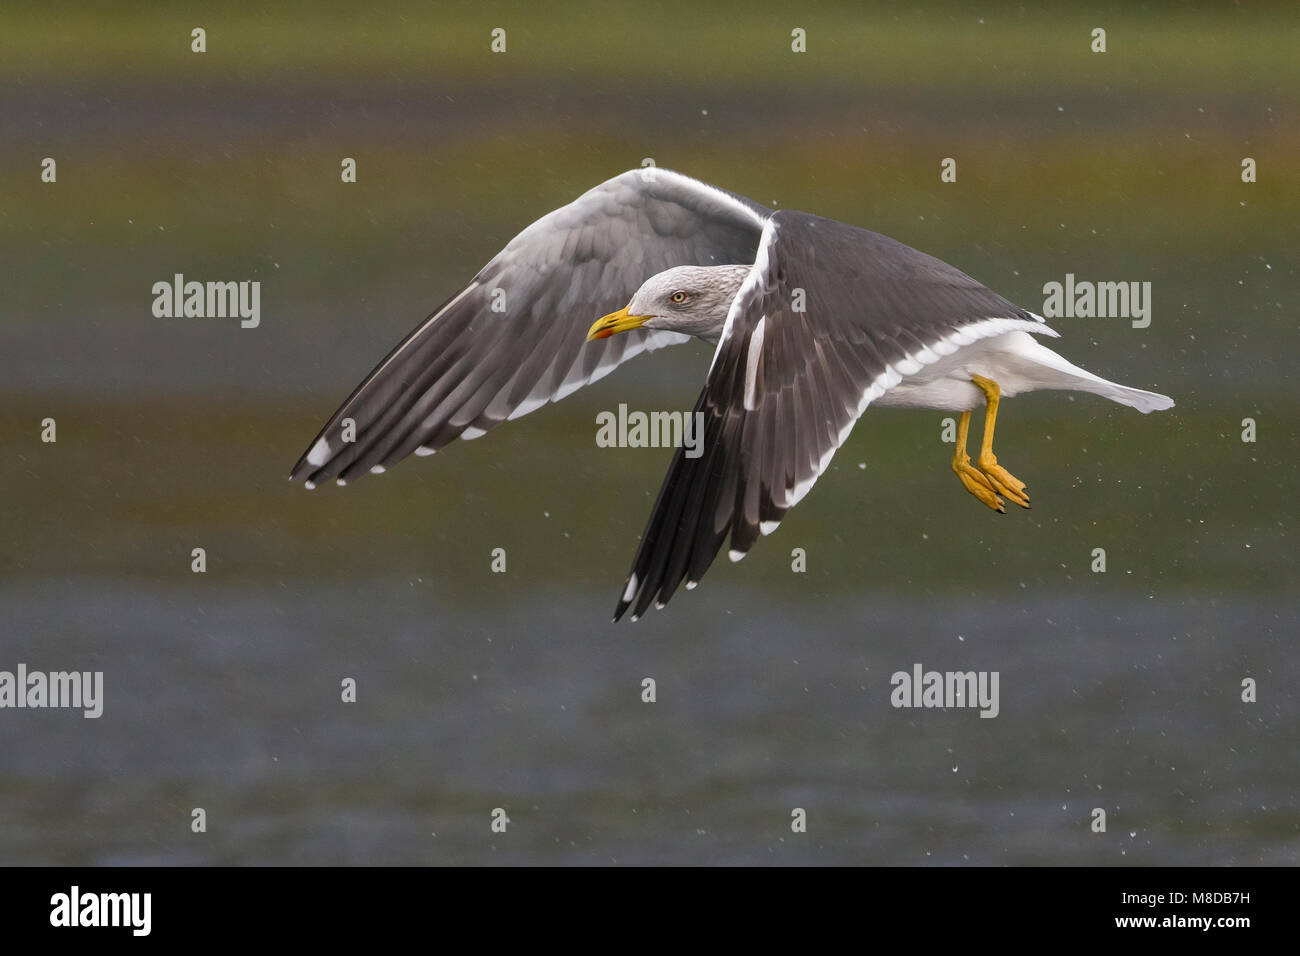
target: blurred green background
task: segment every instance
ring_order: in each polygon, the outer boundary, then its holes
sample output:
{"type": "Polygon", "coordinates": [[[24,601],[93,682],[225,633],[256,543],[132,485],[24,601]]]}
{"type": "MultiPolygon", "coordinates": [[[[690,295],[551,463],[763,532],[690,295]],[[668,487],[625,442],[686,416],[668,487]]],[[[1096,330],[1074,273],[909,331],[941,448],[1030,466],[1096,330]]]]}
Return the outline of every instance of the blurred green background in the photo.
{"type": "Polygon", "coordinates": [[[0,667],[103,668],[109,701],[99,722],[50,713],[0,713],[1,862],[1296,862],[1296,716],[1295,421],[1300,26],[1290,6],[1050,5],[1040,8],[828,3],[806,10],[773,3],[577,4],[313,4],[296,7],[6,4],[0,12],[0,445],[4,450],[0,667]],[[716,566],[702,587],[628,630],[606,621],[670,454],[595,447],[595,413],[611,408],[690,408],[710,359],[698,343],[657,354],[485,438],[349,487],[307,494],[283,478],[326,417],[388,349],[530,221],[646,158],[777,207],[803,209],[880,231],[947,260],[1023,306],[1041,312],[1044,283],[1065,278],[1151,281],[1154,320],[1057,319],[1061,354],[1102,376],[1174,396],[1176,409],[1147,417],[1088,396],[1045,392],[1010,402],[999,420],[999,458],[1033,489],[1034,510],[996,517],[965,495],[949,470],[937,412],[870,411],[805,503],[740,566],[716,566]],[[889,709],[888,674],[917,660],[942,669],[1001,669],[1001,718],[889,709]],[[153,318],[151,285],[180,271],[188,278],[262,281],[262,321],[153,318]],[[788,832],[794,805],[816,806],[809,835],[788,832]],[[1094,805],[1121,819],[1107,835],[1086,828],[1094,805]],[[193,805],[221,821],[202,836],[188,832],[193,805]],[[487,831],[495,805],[518,821],[508,837],[487,831]],[[338,703],[339,679],[360,676],[358,704],[338,703]],[[1245,675],[1268,688],[1254,706],[1238,700],[1245,675]],[[660,680],[661,704],[640,703],[644,675],[660,680]],[[489,572],[492,548],[508,549],[508,574],[489,572]],[[190,549],[207,549],[208,573],[190,573],[190,549]],[[358,160],[358,183],[340,183],[342,157],[358,160]],[[808,550],[808,573],[790,573],[792,547],[808,550]],[[207,30],[207,53],[190,53],[190,29],[207,30]],[[58,443],[39,441],[43,418],[58,420],[58,443]],[[957,183],[939,181],[942,158],[957,159],[957,183]],[[45,156],[57,159],[57,184],[39,181],[45,156]],[[1089,52],[1094,27],[1107,30],[1107,53],[1089,52]],[[1107,549],[1108,573],[1090,573],[1095,547],[1107,549]],[[1258,183],[1240,181],[1245,156],[1258,161],[1258,183]],[[807,53],[791,53],[792,28],[807,30],[807,53]],[[507,53],[488,50],[495,27],[506,29],[507,53]],[[1258,442],[1240,441],[1245,417],[1258,422],[1258,442]]]}

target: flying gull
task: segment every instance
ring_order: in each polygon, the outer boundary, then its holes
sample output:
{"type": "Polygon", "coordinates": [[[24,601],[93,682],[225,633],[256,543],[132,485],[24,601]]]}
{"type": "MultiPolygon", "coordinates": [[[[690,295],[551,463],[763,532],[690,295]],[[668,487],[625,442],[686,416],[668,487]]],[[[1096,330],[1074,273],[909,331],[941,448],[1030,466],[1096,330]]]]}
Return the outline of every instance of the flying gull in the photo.
{"type": "Polygon", "coordinates": [[[457,438],[472,439],[595,381],[635,355],[699,337],[716,347],[695,411],[704,414],[703,454],[691,458],[678,447],[638,547],[613,619],[665,605],[679,586],[695,587],[729,536],[729,559],[737,562],[807,494],[868,406],[911,406],[960,413],[952,468],[966,490],[990,508],[1004,513],[1004,499],[1029,508],[1026,485],[999,464],[992,447],[1000,399],[1043,388],[1090,392],[1147,413],[1174,405],[1166,396],[1113,383],[1072,364],[1034,338],[1059,336],[1040,317],[1005,299],[952,266],[882,235],[803,212],[770,210],[744,197],[662,168],[645,168],[612,178],[525,228],[466,285],[416,328],[368,375],[329,420],[289,475],[310,487],[383,471],[410,455],[431,455],[457,438]],[[986,407],[980,450],[973,463],[966,448],[972,409],[986,407]]]}

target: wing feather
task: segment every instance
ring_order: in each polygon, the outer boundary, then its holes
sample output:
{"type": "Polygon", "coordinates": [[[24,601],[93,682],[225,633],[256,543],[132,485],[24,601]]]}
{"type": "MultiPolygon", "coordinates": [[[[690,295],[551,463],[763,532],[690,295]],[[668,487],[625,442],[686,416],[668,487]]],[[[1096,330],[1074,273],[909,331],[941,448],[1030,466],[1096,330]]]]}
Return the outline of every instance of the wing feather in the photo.
{"type": "Polygon", "coordinates": [[[772,532],[788,512],[810,489],[870,402],[924,365],[938,360],[953,337],[971,340],[1017,328],[1050,333],[1040,320],[947,264],[886,237],[808,214],[782,211],[768,221],[752,270],[736,296],[696,408],[705,415],[703,455],[693,460],[677,450],[645,530],[614,619],[665,604],[682,581],[698,582],[729,536],[732,560],[742,558],[761,536],[772,532]],[[751,361],[751,343],[762,328],[758,362],[751,361]]]}
{"type": "Polygon", "coordinates": [[[759,204],[665,169],[632,170],[604,183],[525,228],[464,287],[410,333],[362,382],[330,418],[292,470],[290,477],[314,483],[358,477],[377,467],[386,469],[418,449],[428,455],[459,437],[475,437],[596,380],[639,353],[687,340],[683,334],[639,330],[587,344],[586,331],[594,320],[625,305],[645,279],[673,266],[752,263],[768,213],[759,204]]]}

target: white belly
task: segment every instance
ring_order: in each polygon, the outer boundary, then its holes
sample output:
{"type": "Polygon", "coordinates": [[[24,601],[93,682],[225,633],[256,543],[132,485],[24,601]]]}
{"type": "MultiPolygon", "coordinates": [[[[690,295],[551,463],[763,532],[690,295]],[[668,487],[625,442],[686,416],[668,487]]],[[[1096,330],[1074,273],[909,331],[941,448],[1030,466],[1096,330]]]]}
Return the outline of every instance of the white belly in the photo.
{"type": "Polygon", "coordinates": [[[971,343],[908,376],[877,399],[874,405],[930,408],[948,411],[966,411],[985,405],[983,393],[971,382],[972,375],[979,375],[997,382],[1002,397],[1011,397],[1021,393],[1041,389],[1100,391],[1098,386],[1111,384],[1073,365],[1023,331],[1013,331],[971,343]]]}
{"type": "Polygon", "coordinates": [[[872,404],[879,407],[911,407],[936,409],[946,411],[966,411],[985,404],[983,395],[972,383],[969,378],[962,379],[954,376],[947,376],[935,379],[929,376],[918,375],[907,379],[885,393],[872,404]]]}

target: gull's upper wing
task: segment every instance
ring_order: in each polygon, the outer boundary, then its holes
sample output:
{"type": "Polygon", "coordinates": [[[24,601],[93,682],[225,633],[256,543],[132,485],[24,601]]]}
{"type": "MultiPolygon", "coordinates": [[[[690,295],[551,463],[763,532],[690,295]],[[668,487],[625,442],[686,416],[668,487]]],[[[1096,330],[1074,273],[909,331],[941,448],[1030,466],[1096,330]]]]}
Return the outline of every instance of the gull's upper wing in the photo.
{"type": "Polygon", "coordinates": [[[623,361],[643,351],[687,340],[679,333],[638,330],[592,343],[585,342],[587,329],[598,318],[625,305],[646,278],[674,266],[752,263],[768,211],[754,202],[665,169],[651,168],[629,171],[598,186],[524,229],[463,288],[410,334],[373,370],[334,414],[292,470],[291,479],[304,478],[311,482],[350,478],[387,467],[414,452],[430,454],[458,437],[473,438],[508,419],[516,418],[604,376],[623,361]]]}
{"type": "Polygon", "coordinates": [[[788,510],[805,496],[869,404],[908,375],[975,340],[1017,329],[1051,333],[1038,317],[1018,307],[948,264],[879,234],[802,213],[782,211],[768,219],[753,268],[734,299],[704,387],[694,410],[704,414],[703,453],[692,459],[677,450],[642,538],[614,620],[632,606],[634,618],[654,603],[662,607],[683,580],[692,588],[711,564],[729,534],[731,559],[740,560],[760,535],[774,531],[788,510]]]}

